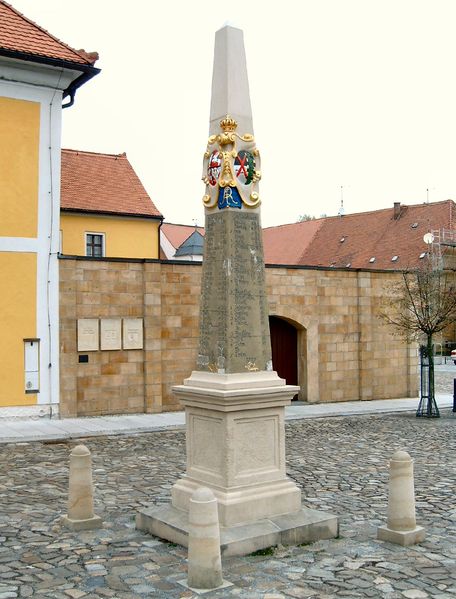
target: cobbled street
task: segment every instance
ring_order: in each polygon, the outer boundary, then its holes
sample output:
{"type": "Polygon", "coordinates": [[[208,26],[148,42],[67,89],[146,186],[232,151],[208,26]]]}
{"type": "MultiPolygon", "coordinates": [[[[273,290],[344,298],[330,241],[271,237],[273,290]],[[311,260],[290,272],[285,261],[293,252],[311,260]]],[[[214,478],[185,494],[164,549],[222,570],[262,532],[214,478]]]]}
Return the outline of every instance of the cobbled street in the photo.
{"type": "MultiPolygon", "coordinates": [[[[440,419],[418,419],[411,413],[292,421],[287,426],[288,474],[302,487],[305,504],[340,516],[340,538],[292,548],[277,547],[265,555],[223,559],[224,578],[234,586],[205,594],[207,598],[238,597],[248,599],[286,597],[302,598],[365,597],[450,599],[456,597],[456,442],[455,437],[456,415],[445,409],[440,419]],[[386,521],[388,466],[389,457],[399,448],[407,449],[415,461],[417,522],[428,529],[423,544],[405,548],[376,540],[376,527],[386,521]]],[[[133,436],[94,438],[63,443],[33,442],[0,446],[0,599],[24,597],[74,598],[197,597],[176,582],[186,578],[186,550],[134,530],[134,517],[138,507],[169,501],[170,487],[185,468],[185,435],[181,429],[133,436]],[[95,488],[95,512],[105,520],[103,530],[74,533],[60,526],[59,519],[66,511],[69,451],[81,441],[92,450],[95,488]]]]}

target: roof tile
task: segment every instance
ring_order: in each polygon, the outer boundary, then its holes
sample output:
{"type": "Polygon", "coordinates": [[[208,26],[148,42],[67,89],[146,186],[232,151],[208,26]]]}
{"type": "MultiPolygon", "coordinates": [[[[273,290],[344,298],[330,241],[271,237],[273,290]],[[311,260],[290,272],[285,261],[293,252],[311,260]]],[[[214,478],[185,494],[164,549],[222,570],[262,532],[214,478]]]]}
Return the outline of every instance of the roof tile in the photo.
{"type": "Polygon", "coordinates": [[[129,162],[125,154],[116,155],[77,151],[62,148],[61,181],[61,209],[66,210],[73,210],[87,212],[96,212],[162,218],[161,214],[155,206],[129,162]]]}
{"type": "Polygon", "coordinates": [[[265,263],[272,264],[299,264],[299,260],[305,248],[309,245],[324,221],[324,219],[315,219],[317,220],[306,221],[267,228],[263,230],[264,255],[265,263]]]}
{"type": "Polygon", "coordinates": [[[325,218],[312,240],[311,244],[301,243],[302,253],[297,263],[302,265],[346,267],[349,263],[352,268],[391,269],[403,269],[416,267],[420,261],[419,254],[428,250],[423,240],[424,234],[432,229],[450,229],[455,227],[452,217],[454,203],[451,199],[446,201],[427,204],[400,206],[400,212],[395,219],[395,208],[325,218]],[[398,256],[397,260],[392,261],[393,256],[398,256]],[[374,257],[375,261],[369,262],[374,257]],[[416,227],[411,226],[416,223],[416,227]]]}
{"type": "MultiPolygon", "coordinates": [[[[400,206],[395,218],[395,209],[391,208],[342,216],[328,217],[263,229],[263,236],[265,263],[270,264],[334,267],[347,267],[363,269],[399,270],[416,267],[420,262],[420,254],[429,250],[423,239],[424,234],[431,230],[442,229],[456,230],[456,204],[451,200],[427,204],[407,205],[400,206]]],[[[176,249],[194,232],[194,226],[163,223],[162,231],[176,249]]],[[[204,229],[200,227],[198,231],[204,235],[204,229]]]]}
{"type": "Polygon", "coordinates": [[[84,65],[93,65],[99,57],[96,53],[87,53],[82,50],[75,50],[57,38],[23,15],[4,0],[0,0],[0,49],[30,54],[42,57],[58,59],[84,65]]]}

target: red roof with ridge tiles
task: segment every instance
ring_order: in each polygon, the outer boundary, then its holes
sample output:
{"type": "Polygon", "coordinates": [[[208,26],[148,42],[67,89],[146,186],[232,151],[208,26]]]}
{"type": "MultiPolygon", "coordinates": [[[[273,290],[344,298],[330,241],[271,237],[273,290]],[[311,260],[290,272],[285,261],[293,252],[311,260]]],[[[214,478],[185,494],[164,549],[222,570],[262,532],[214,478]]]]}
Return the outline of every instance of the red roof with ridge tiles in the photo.
{"type": "Polygon", "coordinates": [[[61,158],[61,210],[107,213],[122,215],[162,218],[161,214],[155,206],[129,162],[125,153],[117,155],[62,149],[61,158]]]}
{"type": "MultiPolygon", "coordinates": [[[[423,240],[423,236],[431,230],[443,229],[456,230],[456,204],[452,199],[428,204],[404,205],[373,211],[324,218],[266,228],[263,232],[265,264],[358,268],[362,269],[399,270],[416,267],[421,263],[420,255],[428,251],[428,247],[423,240]],[[370,263],[371,257],[376,259],[370,263]]],[[[164,223],[161,230],[176,249],[194,232],[194,226],[164,223]]],[[[198,226],[198,231],[204,235],[204,228],[198,226]]]]}
{"type": "Polygon", "coordinates": [[[396,211],[394,207],[342,216],[334,216],[308,221],[264,229],[263,234],[266,264],[362,268],[396,270],[416,267],[420,262],[420,255],[429,249],[422,239],[426,232],[435,229],[456,229],[456,204],[451,200],[426,204],[417,204],[409,206],[397,204],[396,211]]]}
{"type": "Polygon", "coordinates": [[[4,0],[0,0],[0,48],[3,49],[49,58],[59,59],[83,65],[93,65],[98,58],[97,53],[87,53],[82,50],[75,50],[20,13],[4,0]]]}

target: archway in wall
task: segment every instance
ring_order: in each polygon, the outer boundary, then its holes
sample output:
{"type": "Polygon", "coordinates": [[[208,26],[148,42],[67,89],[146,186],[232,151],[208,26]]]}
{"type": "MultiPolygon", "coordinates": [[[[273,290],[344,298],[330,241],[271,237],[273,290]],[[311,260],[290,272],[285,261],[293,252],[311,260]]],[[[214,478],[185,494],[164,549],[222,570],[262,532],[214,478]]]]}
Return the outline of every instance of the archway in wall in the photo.
{"type": "MultiPolygon", "coordinates": [[[[292,385],[298,385],[298,330],[288,321],[276,316],[270,316],[269,319],[271,342],[273,369],[277,372],[279,377],[285,379],[287,384],[292,385]]],[[[293,399],[298,399],[297,394],[293,399]]]]}

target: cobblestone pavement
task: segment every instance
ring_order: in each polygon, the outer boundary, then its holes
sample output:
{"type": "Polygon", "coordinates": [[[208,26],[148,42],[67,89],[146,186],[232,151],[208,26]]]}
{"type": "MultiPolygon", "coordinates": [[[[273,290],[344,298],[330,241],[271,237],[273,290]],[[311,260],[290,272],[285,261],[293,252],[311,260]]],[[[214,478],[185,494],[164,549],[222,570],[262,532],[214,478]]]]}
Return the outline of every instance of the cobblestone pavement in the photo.
{"type": "MultiPolygon", "coordinates": [[[[223,559],[224,578],[233,583],[232,587],[203,595],[209,598],[353,598],[362,597],[455,599],[456,595],[456,435],[456,415],[446,409],[440,419],[419,419],[408,413],[294,421],[287,424],[288,473],[302,487],[306,505],[340,515],[341,538],[293,548],[276,548],[268,555],[223,559]],[[404,548],[376,540],[376,527],[386,521],[388,460],[397,448],[406,448],[415,460],[417,522],[427,528],[427,537],[421,545],[404,548]]],[[[197,596],[177,583],[186,578],[186,552],[183,548],[161,541],[134,529],[134,514],[139,507],[168,501],[171,485],[183,471],[185,461],[184,432],[174,430],[127,437],[90,438],[84,441],[93,452],[96,513],[104,518],[104,529],[77,533],[61,528],[58,518],[66,512],[68,453],[77,442],[60,443],[40,442],[2,445],[0,449],[0,598],[45,597],[58,599],[155,597],[160,598],[189,598],[197,596]]]]}
{"type": "Polygon", "coordinates": [[[454,379],[456,379],[456,364],[455,366],[452,361],[445,365],[435,365],[435,392],[438,394],[446,394],[453,395],[454,385],[454,379]]]}

